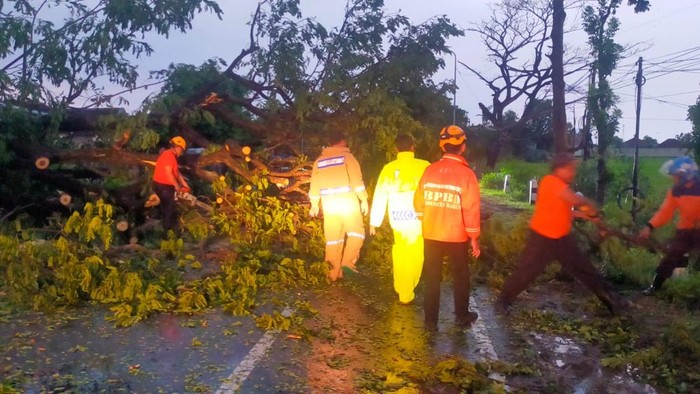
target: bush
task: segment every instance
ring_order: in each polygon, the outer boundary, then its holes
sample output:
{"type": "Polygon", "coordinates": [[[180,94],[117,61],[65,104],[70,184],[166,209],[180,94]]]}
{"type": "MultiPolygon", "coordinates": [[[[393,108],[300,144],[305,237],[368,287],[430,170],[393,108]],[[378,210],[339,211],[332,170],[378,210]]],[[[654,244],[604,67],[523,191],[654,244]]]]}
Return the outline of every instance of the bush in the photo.
{"type": "Polygon", "coordinates": [[[506,173],[502,171],[499,172],[492,172],[483,174],[480,180],[480,188],[484,188],[496,190],[503,190],[503,184],[505,177],[506,173]]]}

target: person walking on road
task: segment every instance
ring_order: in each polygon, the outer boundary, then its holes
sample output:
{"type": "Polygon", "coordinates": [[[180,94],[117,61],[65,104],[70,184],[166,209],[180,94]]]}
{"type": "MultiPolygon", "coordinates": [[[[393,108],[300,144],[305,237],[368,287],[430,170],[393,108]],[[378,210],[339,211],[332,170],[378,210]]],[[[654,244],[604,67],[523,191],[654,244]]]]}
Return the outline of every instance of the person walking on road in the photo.
{"type": "Polygon", "coordinates": [[[153,190],[160,200],[161,222],[166,233],[170,230],[177,231],[177,215],[175,199],[175,193],[189,190],[189,186],[179,171],[177,158],[183,154],[186,149],[186,140],[180,136],[175,136],[169,142],[169,148],[163,151],[159,156],[156,161],[152,185],[153,190]]]}
{"type": "Polygon", "coordinates": [[[551,173],[543,177],[538,186],[538,194],[525,247],[514,271],[506,280],[496,305],[496,312],[504,313],[518,295],[528,287],[544,270],[546,266],[554,260],[558,261],[567,273],[579,280],[597,296],[613,315],[618,304],[616,295],[612,293],[608,284],[592,264],[590,260],[579,248],[571,233],[574,216],[594,220],[598,215],[598,211],[593,201],[571,190],[570,184],[574,181],[577,169],[577,163],[573,155],[567,152],[562,152],[554,155],[551,161],[551,173]],[[573,207],[580,207],[582,211],[574,211],[573,207]]]}
{"type": "Polygon", "coordinates": [[[471,243],[471,255],[477,257],[481,254],[478,240],[480,233],[480,194],[479,185],[475,174],[463,156],[466,150],[466,135],[460,127],[452,125],[441,129],[439,146],[444,153],[441,159],[427,167],[420,181],[414,197],[414,207],[417,215],[422,222],[422,232],[424,240],[424,264],[423,275],[425,282],[424,307],[424,317],[426,328],[430,331],[437,329],[440,301],[440,285],[442,278],[443,257],[448,256],[453,280],[453,298],[457,326],[468,327],[478,318],[478,314],[469,310],[470,287],[469,248],[471,243]]]}
{"type": "Polygon", "coordinates": [[[394,241],[392,248],[393,274],[394,289],[399,297],[399,303],[407,305],[413,302],[415,297],[414,290],[420,279],[423,263],[424,242],[422,236],[422,222],[417,218],[413,203],[414,195],[425,169],[431,164],[427,161],[415,158],[414,153],[414,141],[412,136],[408,134],[398,134],[395,141],[395,145],[398,151],[397,158],[384,166],[381,172],[374,192],[370,214],[369,231],[372,236],[376,234],[376,228],[382,224],[385,214],[388,210],[389,222],[393,231],[394,241]]]}
{"type": "Polygon", "coordinates": [[[660,289],[665,280],[671,276],[675,268],[687,265],[684,255],[692,250],[700,248],[700,178],[698,174],[698,167],[694,160],[688,157],[679,157],[665,163],[662,167],[662,172],[672,177],[673,185],[667,192],[664,201],[639,235],[642,239],[648,239],[652,231],[668,223],[673,217],[677,210],[679,214],[679,219],[676,225],[676,233],[670,244],[666,254],[658,266],[650,287],[642,292],[646,295],[652,295],[660,289]]]}
{"type": "Polygon", "coordinates": [[[342,267],[356,272],[356,265],[365,237],[363,216],[368,213],[368,195],[363,182],[360,165],[348,148],[345,136],[339,132],[332,132],[329,136],[330,147],[325,148],[314,163],[311,176],[309,196],[311,205],[309,213],[311,217],[318,216],[322,208],[323,214],[324,235],[326,240],[325,255],[325,260],[331,264],[329,276],[332,282],[342,277],[342,267]]]}

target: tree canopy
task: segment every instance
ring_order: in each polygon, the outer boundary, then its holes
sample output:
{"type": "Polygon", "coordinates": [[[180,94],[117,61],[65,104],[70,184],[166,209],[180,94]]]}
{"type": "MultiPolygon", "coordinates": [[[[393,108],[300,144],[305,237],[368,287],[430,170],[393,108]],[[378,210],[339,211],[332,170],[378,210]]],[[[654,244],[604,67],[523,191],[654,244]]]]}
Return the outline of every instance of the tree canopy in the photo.
{"type": "Polygon", "coordinates": [[[10,0],[0,3],[0,98],[4,100],[32,101],[48,104],[70,104],[79,98],[96,103],[109,98],[103,95],[103,85],[109,83],[128,88],[135,88],[138,72],[133,60],[152,54],[153,49],[148,42],[150,34],[167,36],[174,31],[184,32],[192,28],[192,19],[200,12],[212,12],[221,17],[222,12],[215,0],[150,1],[146,0],[125,1],[121,0],[45,0],[41,1],[10,0]]]}

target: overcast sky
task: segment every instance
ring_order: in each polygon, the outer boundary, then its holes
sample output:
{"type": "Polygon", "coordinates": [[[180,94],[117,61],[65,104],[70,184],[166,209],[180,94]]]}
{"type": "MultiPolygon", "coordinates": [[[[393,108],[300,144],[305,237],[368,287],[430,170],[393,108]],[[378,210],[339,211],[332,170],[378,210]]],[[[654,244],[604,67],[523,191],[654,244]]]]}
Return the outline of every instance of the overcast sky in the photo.
{"type": "MultiPolygon", "coordinates": [[[[615,40],[622,45],[642,43],[647,49],[629,59],[624,59],[612,78],[620,88],[615,91],[620,97],[619,107],[624,113],[619,136],[626,140],[634,136],[635,124],[634,77],[636,70],[635,63],[640,55],[644,57],[646,82],[642,89],[643,96],[640,135],[647,135],[661,141],[683,132],[690,132],[692,127],[686,119],[688,106],[694,104],[700,93],[700,60],[692,64],[668,62],[700,57],[700,0],[652,0],[652,11],[637,15],[626,5],[621,6],[618,15],[622,24],[615,40]],[[677,71],[681,66],[690,72],[677,71]]],[[[194,20],[194,29],[186,34],[174,34],[168,39],[158,39],[151,42],[156,52],[151,58],[139,61],[142,78],[147,77],[147,71],[165,68],[171,63],[186,63],[198,65],[215,56],[230,61],[246,46],[250,16],[258,2],[254,0],[219,0],[224,13],[222,21],[211,15],[201,14],[194,20]]],[[[488,17],[490,13],[487,1],[434,0],[430,1],[385,0],[388,10],[403,12],[414,23],[419,23],[437,15],[445,14],[459,26],[465,28],[488,17]]],[[[457,105],[468,111],[472,122],[480,122],[477,102],[489,103],[491,94],[487,87],[467,70],[459,65],[457,80],[457,105]]],[[[449,43],[460,60],[486,73],[495,69],[487,62],[485,48],[473,32],[465,36],[453,39],[449,43]]],[[[345,4],[344,0],[300,0],[303,16],[314,16],[329,29],[340,23],[345,4]]],[[[567,36],[566,47],[586,48],[585,36],[581,33],[567,36]]],[[[448,67],[435,77],[439,80],[452,80],[454,60],[451,56],[446,60],[448,67]]],[[[566,119],[572,123],[574,109],[578,121],[585,107],[580,103],[576,108],[570,107],[566,119]]],[[[130,95],[131,107],[137,107],[144,96],[152,91],[130,95]]],[[[571,9],[567,18],[568,23],[576,21],[577,12],[571,9]]],[[[567,96],[567,101],[577,98],[567,96]]]]}

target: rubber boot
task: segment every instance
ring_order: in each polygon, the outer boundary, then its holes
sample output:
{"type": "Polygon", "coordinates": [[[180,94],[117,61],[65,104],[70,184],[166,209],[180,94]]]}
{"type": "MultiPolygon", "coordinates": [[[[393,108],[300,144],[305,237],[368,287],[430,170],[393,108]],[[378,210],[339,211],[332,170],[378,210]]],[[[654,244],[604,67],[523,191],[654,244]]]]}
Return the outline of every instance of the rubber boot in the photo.
{"type": "Polygon", "coordinates": [[[642,292],[643,294],[647,296],[651,296],[655,294],[661,287],[664,281],[664,279],[657,274],[654,277],[652,282],[650,286],[642,292]]]}

